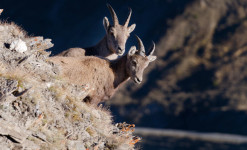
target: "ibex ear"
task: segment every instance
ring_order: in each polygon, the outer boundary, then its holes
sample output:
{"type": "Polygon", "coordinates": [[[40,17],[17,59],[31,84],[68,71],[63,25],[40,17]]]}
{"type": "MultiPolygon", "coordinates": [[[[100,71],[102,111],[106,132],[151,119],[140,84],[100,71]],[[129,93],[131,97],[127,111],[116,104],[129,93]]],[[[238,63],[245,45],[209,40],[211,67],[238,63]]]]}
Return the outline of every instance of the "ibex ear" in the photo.
{"type": "Polygon", "coordinates": [[[135,29],[136,25],[137,24],[133,24],[129,27],[128,28],[129,33],[130,33],[135,29]]]}
{"type": "Polygon", "coordinates": [[[146,57],[150,60],[148,61],[151,62],[155,60],[156,60],[157,56],[153,56],[151,55],[146,57]]]}
{"type": "Polygon", "coordinates": [[[110,25],[109,21],[107,17],[104,17],[103,21],[103,25],[106,31],[108,31],[108,29],[110,25]]]}
{"type": "Polygon", "coordinates": [[[130,56],[134,55],[136,51],[136,47],[134,46],[132,46],[129,51],[128,54],[128,56],[130,56]]]}

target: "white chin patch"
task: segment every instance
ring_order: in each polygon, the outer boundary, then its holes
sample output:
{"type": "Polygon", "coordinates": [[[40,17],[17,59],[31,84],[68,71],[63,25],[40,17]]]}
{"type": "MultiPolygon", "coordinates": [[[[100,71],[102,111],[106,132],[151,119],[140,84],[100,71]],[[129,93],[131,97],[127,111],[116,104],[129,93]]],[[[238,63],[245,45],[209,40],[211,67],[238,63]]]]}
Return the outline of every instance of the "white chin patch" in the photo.
{"type": "Polygon", "coordinates": [[[125,53],[123,52],[118,52],[118,55],[121,56],[125,53]]]}

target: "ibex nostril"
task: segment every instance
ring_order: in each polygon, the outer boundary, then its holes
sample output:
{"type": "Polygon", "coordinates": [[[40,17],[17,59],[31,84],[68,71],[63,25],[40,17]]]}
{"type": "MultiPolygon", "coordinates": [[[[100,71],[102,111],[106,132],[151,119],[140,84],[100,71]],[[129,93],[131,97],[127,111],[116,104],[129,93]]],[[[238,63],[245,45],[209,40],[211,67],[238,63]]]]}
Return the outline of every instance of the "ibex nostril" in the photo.
{"type": "Polygon", "coordinates": [[[136,83],[140,84],[142,80],[138,79],[140,78],[135,77],[135,79],[134,79],[136,83]]]}
{"type": "Polygon", "coordinates": [[[118,49],[119,51],[123,51],[119,46],[118,49]]]}

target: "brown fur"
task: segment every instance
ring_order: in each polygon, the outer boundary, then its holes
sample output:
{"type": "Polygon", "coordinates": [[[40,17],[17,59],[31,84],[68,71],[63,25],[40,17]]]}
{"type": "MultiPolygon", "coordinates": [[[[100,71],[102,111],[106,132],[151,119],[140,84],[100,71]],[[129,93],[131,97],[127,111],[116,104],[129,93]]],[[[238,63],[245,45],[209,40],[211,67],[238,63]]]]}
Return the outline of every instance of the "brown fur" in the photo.
{"type": "Polygon", "coordinates": [[[57,56],[74,57],[78,57],[85,56],[85,50],[81,48],[71,48],[69,49],[64,51],[58,54],[57,56]]]}
{"type": "Polygon", "coordinates": [[[110,67],[110,63],[108,61],[95,57],[91,56],[93,57],[83,57],[79,58],[67,57],[51,57],[50,59],[53,63],[57,64],[61,67],[62,77],[69,82],[74,84],[81,85],[89,84],[90,88],[94,89],[90,94],[88,97],[90,97],[90,101],[94,103],[98,103],[102,100],[106,100],[108,99],[113,95],[114,91],[114,87],[113,82],[115,77],[113,71],[110,67]]]}
{"type": "Polygon", "coordinates": [[[111,62],[107,60],[92,56],[76,58],[72,57],[60,57],[58,56],[50,58],[50,61],[60,66],[61,68],[61,76],[69,82],[74,84],[81,85],[89,84],[90,88],[94,88],[93,93],[92,91],[88,97],[88,100],[93,103],[97,104],[100,102],[110,99],[118,88],[121,85],[130,78],[140,85],[144,69],[148,66],[149,62],[150,62],[156,59],[149,59],[156,56],[146,56],[140,55],[139,51],[133,46],[130,50],[128,55],[124,56],[117,60],[111,62]]]}

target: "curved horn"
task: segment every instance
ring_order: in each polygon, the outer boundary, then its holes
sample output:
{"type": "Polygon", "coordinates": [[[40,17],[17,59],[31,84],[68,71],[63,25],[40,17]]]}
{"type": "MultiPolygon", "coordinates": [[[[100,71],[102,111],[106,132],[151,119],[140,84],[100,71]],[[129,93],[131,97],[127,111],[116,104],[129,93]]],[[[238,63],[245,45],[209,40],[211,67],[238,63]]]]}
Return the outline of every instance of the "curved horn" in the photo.
{"type": "Polygon", "coordinates": [[[152,43],[153,44],[148,53],[147,56],[152,55],[153,55],[153,53],[155,49],[155,44],[153,40],[152,43]]]}
{"type": "Polygon", "coordinates": [[[127,19],[124,25],[126,27],[128,27],[129,22],[132,14],[132,10],[133,9],[129,8],[129,14],[127,19]]]}
{"type": "Polygon", "coordinates": [[[3,9],[0,9],[0,16],[3,11],[3,9]]]}
{"type": "Polygon", "coordinates": [[[119,22],[116,14],[114,10],[109,3],[108,5],[107,3],[107,6],[111,14],[113,21],[113,25],[115,26],[119,24],[119,22]]]}
{"type": "Polygon", "coordinates": [[[136,35],[135,35],[138,42],[139,55],[140,54],[145,56],[145,49],[143,43],[140,38],[136,35]]]}

